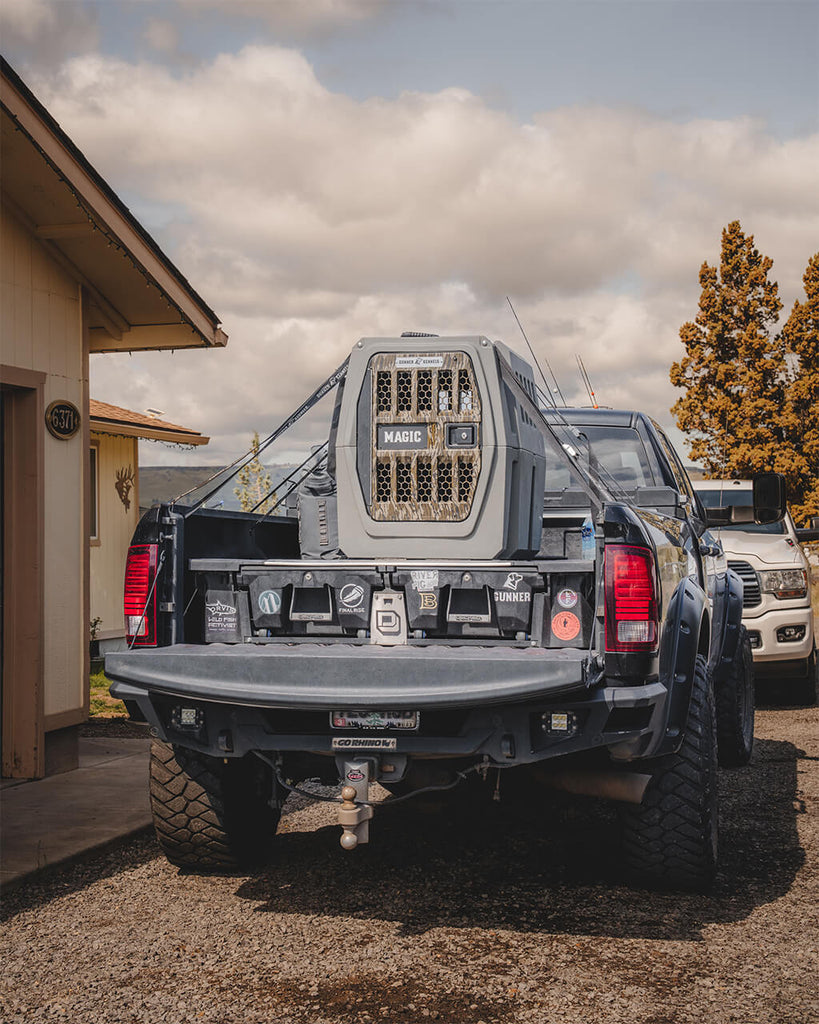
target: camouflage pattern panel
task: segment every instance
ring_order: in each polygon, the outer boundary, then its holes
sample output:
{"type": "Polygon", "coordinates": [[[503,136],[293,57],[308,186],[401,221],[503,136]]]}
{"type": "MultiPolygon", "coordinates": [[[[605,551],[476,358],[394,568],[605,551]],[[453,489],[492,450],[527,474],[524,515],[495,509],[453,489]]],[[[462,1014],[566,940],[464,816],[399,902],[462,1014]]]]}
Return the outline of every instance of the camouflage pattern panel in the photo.
{"type": "Polygon", "coordinates": [[[470,513],[481,465],[481,405],[471,358],[463,352],[412,354],[382,353],[374,356],[369,367],[373,377],[371,422],[372,430],[371,516],[374,520],[390,522],[413,521],[455,522],[465,520],[470,513]]]}

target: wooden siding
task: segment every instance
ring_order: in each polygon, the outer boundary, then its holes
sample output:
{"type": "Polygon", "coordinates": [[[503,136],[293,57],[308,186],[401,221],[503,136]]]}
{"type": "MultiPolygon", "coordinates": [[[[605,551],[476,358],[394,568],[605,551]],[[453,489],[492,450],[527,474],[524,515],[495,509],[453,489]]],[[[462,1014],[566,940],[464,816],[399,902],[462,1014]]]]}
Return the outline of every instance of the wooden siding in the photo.
{"type": "Polygon", "coordinates": [[[91,433],[91,441],[98,445],[98,484],[99,498],[98,521],[98,544],[91,545],[90,560],[91,602],[90,613],[92,619],[98,615],[101,619],[99,628],[101,637],[124,636],[122,601],[124,569],[128,546],[138,521],[138,492],[137,465],[138,443],[136,438],[91,433]],[[129,495],[130,507],[126,510],[116,489],[117,472],[130,466],[135,475],[135,484],[129,495]]]}
{"type": "MultiPolygon", "coordinates": [[[[87,381],[83,354],[81,288],[47,253],[41,244],[3,207],[0,223],[0,261],[2,362],[13,367],[45,373],[44,405],[58,399],[70,401],[83,412],[87,381]]],[[[46,432],[44,439],[44,485],[45,527],[43,581],[44,603],[44,712],[47,717],[85,708],[84,668],[87,650],[87,631],[83,590],[84,556],[85,449],[82,430],[70,440],[58,440],[46,432]]]]}

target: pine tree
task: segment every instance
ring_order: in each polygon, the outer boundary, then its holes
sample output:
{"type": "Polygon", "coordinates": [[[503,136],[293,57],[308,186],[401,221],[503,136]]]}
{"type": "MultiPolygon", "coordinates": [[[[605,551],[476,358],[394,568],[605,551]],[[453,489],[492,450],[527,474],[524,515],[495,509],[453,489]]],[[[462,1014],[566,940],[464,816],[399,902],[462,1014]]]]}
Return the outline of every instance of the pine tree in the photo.
{"type": "Polygon", "coordinates": [[[806,301],[796,301],[781,334],[781,339],[792,364],[787,383],[783,416],[785,429],[791,440],[796,454],[791,472],[786,474],[790,509],[796,523],[807,525],[811,516],[819,515],[819,251],[809,261],[803,279],[806,301]]]}
{"type": "Polygon", "coordinates": [[[753,235],[745,235],[738,220],[723,229],[719,269],[703,262],[699,275],[701,290],[698,313],[694,321],[683,324],[679,333],[687,354],[670,367],[671,382],[685,391],[672,408],[679,428],[691,438],[687,441],[692,459],[702,465],[710,476],[748,477],[765,470],[782,472],[791,468],[793,454],[786,443],[782,419],[786,373],[782,338],[771,339],[770,326],[776,322],[782,305],[778,295],[778,284],[768,278],[773,262],[755,249],[753,235]]]}
{"type": "Polygon", "coordinates": [[[238,486],[234,488],[234,493],[239,500],[242,510],[249,511],[255,509],[261,514],[267,513],[276,501],[276,496],[272,489],[272,482],[270,476],[265,469],[258,456],[260,443],[259,434],[254,431],[250,450],[253,455],[253,459],[241,469],[237,476],[237,482],[238,486]]]}

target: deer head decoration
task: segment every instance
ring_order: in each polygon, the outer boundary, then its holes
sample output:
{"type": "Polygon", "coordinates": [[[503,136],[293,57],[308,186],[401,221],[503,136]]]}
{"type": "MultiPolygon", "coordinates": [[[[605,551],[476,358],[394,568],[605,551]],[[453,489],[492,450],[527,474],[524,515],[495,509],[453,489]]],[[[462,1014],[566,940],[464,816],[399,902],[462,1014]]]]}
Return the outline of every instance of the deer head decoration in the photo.
{"type": "Polygon", "coordinates": [[[117,470],[115,486],[121,501],[127,511],[130,507],[130,492],[134,482],[134,472],[130,464],[127,468],[123,467],[117,470]]]}

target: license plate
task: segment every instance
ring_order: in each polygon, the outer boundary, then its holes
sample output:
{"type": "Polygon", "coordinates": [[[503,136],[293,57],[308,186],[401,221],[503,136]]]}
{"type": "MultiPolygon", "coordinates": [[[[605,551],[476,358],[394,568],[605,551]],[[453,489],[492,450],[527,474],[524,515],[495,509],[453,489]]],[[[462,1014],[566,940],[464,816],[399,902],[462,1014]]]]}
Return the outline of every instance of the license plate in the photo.
{"type": "Polygon", "coordinates": [[[397,731],[403,732],[410,731],[417,731],[419,724],[419,713],[415,711],[333,711],[330,716],[330,723],[333,729],[372,730],[397,731]]]}

